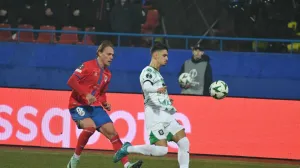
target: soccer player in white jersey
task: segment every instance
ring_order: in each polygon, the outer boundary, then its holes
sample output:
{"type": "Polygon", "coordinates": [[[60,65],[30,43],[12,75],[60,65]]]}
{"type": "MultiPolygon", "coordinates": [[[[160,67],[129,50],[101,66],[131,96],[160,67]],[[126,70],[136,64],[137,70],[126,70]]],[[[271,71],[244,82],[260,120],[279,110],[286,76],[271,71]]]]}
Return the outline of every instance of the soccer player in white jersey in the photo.
{"type": "Polygon", "coordinates": [[[178,146],[178,160],[180,168],[189,168],[189,146],[190,146],[188,138],[186,136],[184,129],[176,120],[174,116],[176,112],[175,108],[172,104],[172,100],[169,98],[164,80],[159,71],[161,67],[166,65],[168,60],[168,48],[164,44],[158,43],[151,48],[151,54],[152,58],[149,66],[146,66],[142,71],[140,75],[140,81],[144,95],[145,115],[145,122],[151,145],[137,145],[133,146],[128,142],[124,143],[121,149],[114,154],[113,160],[115,163],[119,161],[130,153],[137,153],[145,155],[156,156],[165,156],[168,152],[168,147],[167,142],[172,141],[176,142],[178,146]]]}

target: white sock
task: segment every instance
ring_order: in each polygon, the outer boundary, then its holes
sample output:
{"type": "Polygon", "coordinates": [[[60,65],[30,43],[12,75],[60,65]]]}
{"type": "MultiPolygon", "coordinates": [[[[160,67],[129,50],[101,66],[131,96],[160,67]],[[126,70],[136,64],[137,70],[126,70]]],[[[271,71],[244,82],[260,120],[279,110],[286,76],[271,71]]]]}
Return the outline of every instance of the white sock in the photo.
{"type": "Polygon", "coordinates": [[[126,162],[128,163],[124,164],[124,168],[127,168],[130,163],[131,162],[126,162]]]}
{"type": "Polygon", "coordinates": [[[74,155],[74,159],[75,157],[78,161],[80,159],[80,155],[78,155],[74,153],[73,157],[74,155]]]}
{"type": "Polygon", "coordinates": [[[178,144],[179,147],[178,152],[178,160],[180,167],[181,168],[189,168],[189,162],[190,158],[188,157],[190,157],[189,150],[190,145],[189,141],[187,137],[183,137],[185,138],[180,139],[177,144],[178,144]]]}
{"type": "Polygon", "coordinates": [[[131,153],[137,153],[145,155],[156,156],[163,156],[167,154],[168,152],[168,147],[161,146],[147,145],[138,145],[134,146],[129,146],[127,149],[128,152],[131,153]]]}

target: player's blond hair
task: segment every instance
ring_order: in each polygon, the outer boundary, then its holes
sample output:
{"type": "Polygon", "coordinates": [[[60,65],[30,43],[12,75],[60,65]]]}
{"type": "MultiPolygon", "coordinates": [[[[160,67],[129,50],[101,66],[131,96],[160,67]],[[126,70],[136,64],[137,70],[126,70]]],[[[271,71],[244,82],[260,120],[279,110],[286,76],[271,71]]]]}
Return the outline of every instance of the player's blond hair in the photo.
{"type": "Polygon", "coordinates": [[[102,42],[99,46],[97,50],[97,54],[99,52],[103,52],[106,47],[112,47],[113,49],[113,45],[111,41],[106,40],[102,42]]]}

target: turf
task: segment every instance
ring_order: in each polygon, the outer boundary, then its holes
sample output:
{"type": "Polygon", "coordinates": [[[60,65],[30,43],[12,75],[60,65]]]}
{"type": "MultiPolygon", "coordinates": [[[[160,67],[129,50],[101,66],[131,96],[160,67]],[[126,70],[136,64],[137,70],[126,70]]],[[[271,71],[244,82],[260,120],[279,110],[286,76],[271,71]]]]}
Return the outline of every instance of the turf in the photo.
{"type": "MultiPolygon", "coordinates": [[[[44,149],[35,150],[25,149],[21,150],[20,148],[18,149],[0,149],[0,156],[1,160],[0,164],[0,168],[66,168],[66,165],[69,160],[70,156],[72,155],[72,151],[63,151],[44,149]]],[[[190,168],[299,168],[295,165],[285,164],[263,163],[243,161],[218,160],[200,159],[192,159],[191,161],[190,168]]],[[[112,155],[99,152],[86,152],[81,156],[81,160],[79,168],[122,168],[123,166],[119,163],[112,163],[112,155]]],[[[144,162],[143,168],[178,168],[178,166],[176,158],[170,157],[159,158],[155,157],[148,157],[136,155],[133,155],[129,157],[132,160],[142,159],[144,162]]]]}

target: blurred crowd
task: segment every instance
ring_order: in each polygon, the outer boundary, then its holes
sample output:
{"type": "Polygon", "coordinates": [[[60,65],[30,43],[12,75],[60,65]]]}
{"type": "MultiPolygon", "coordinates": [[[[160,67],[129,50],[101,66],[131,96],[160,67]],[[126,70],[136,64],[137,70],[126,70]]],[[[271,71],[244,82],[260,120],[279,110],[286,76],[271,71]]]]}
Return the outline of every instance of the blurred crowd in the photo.
{"type": "MultiPolygon", "coordinates": [[[[140,33],[146,35],[142,37],[129,37],[123,36],[119,39],[115,36],[56,33],[54,40],[50,34],[23,32],[21,33],[0,31],[0,41],[15,40],[30,42],[32,41],[49,43],[53,42],[73,44],[98,44],[105,39],[111,40],[116,44],[120,43],[123,46],[137,46],[148,47],[152,45],[152,38],[145,34],[170,34],[200,36],[216,36],[237,37],[291,39],[299,39],[300,33],[300,0],[187,0],[74,0],[0,0],[0,27],[9,28],[23,28],[59,30],[108,32],[127,33],[140,33]]],[[[300,43],[275,42],[257,41],[223,41],[221,45],[218,40],[189,39],[190,40],[170,38],[154,38],[155,41],[165,42],[172,48],[186,48],[187,45],[191,45],[199,42],[208,49],[219,49],[222,44],[224,50],[245,51],[260,51],[283,52],[291,51],[300,52],[300,43]]]]}
{"type": "MultiPolygon", "coordinates": [[[[99,32],[139,33],[153,33],[156,31],[159,24],[159,16],[157,11],[153,8],[149,2],[144,3],[140,0],[0,0],[0,23],[1,23],[12,28],[26,28],[31,27],[35,29],[45,28],[45,25],[53,27],[57,30],[63,30],[67,29],[84,31],[87,30],[91,30],[99,32]]],[[[123,38],[122,41],[125,45],[136,45],[141,43],[137,40],[141,38],[123,38]]],[[[98,36],[98,38],[93,38],[93,43],[100,43],[101,40],[109,38],[111,37],[98,36]]],[[[15,32],[12,32],[12,39],[17,38],[15,32]]],[[[78,35],[78,41],[82,41],[83,36],[78,35]]],[[[34,40],[38,39],[38,34],[34,34],[34,40]]],[[[57,39],[59,42],[60,35],[58,32],[56,41],[57,39]]]]}
{"type": "MultiPolygon", "coordinates": [[[[232,31],[226,36],[241,37],[273,39],[299,39],[300,31],[300,1],[298,0],[227,0],[228,12],[231,17],[234,24],[231,28],[232,31]]],[[[281,42],[253,41],[252,44],[252,50],[266,51],[283,52],[289,51],[293,49],[295,51],[300,51],[300,43],[295,43],[293,44],[281,42]]],[[[247,42],[239,43],[239,48],[243,47],[250,49],[250,47],[247,47],[247,42]]],[[[225,26],[221,26],[221,28],[225,26]]]]}

